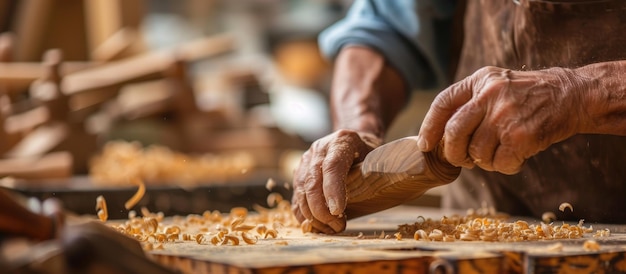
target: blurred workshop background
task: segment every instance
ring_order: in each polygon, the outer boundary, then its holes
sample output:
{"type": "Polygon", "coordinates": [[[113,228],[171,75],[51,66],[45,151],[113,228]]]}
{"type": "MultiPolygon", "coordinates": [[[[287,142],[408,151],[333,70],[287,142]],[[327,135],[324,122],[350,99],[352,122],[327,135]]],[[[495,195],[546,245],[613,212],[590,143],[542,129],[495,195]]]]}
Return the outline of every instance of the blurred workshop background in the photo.
{"type": "MultiPolygon", "coordinates": [[[[246,205],[265,201],[267,180],[288,198],[291,173],[301,154],[314,140],[331,132],[327,101],[332,66],[319,54],[316,40],[319,32],[343,16],[351,1],[338,0],[1,0],[0,5],[0,171],[2,185],[42,199],[53,196],[61,198],[68,209],[81,213],[92,213],[95,196],[105,193],[114,217],[126,217],[120,205],[138,188],[129,178],[140,178],[149,189],[139,205],[172,214],[201,212],[207,209],[230,208],[240,201],[246,205]]],[[[393,140],[416,132],[433,93],[416,93],[413,102],[422,106],[403,114],[386,137],[393,140]]],[[[436,190],[434,195],[424,195],[417,204],[438,206],[436,190]]]]}

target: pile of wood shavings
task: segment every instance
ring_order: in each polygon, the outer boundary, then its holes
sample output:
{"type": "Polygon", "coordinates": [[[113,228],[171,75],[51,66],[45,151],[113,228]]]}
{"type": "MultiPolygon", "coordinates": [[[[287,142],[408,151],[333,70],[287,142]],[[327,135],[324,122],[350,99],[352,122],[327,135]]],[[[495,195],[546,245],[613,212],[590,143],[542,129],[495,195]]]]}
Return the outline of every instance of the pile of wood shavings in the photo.
{"type": "Polygon", "coordinates": [[[274,192],[270,196],[274,204],[270,204],[271,208],[266,208],[258,206],[254,208],[255,212],[248,212],[247,208],[239,207],[232,208],[229,214],[224,214],[218,211],[205,211],[202,215],[192,214],[185,216],[175,216],[165,222],[163,213],[153,213],[143,207],[141,211],[142,217],[137,216],[134,211],[129,211],[129,219],[121,224],[109,224],[116,230],[141,242],[145,250],[163,249],[165,244],[171,243],[192,242],[202,245],[212,245],[216,246],[227,245],[254,244],[261,240],[278,238],[282,228],[291,227],[299,227],[299,224],[291,212],[291,204],[274,192]]]}
{"type": "Polygon", "coordinates": [[[174,151],[165,146],[153,145],[144,148],[139,142],[111,141],[104,146],[100,154],[91,159],[89,176],[95,183],[107,185],[127,185],[130,178],[140,179],[149,184],[169,183],[174,182],[182,184],[196,184],[201,182],[220,181],[240,176],[255,168],[256,164],[252,156],[248,153],[242,152],[226,154],[217,154],[189,155],[174,151]]]}
{"type": "Polygon", "coordinates": [[[402,237],[412,237],[416,240],[429,241],[480,241],[503,242],[515,242],[544,240],[567,239],[578,239],[583,237],[585,233],[589,233],[593,231],[592,227],[584,227],[581,219],[578,224],[572,225],[565,223],[559,225],[542,223],[536,224],[530,224],[526,221],[520,220],[508,222],[509,216],[501,214],[496,214],[492,211],[487,211],[477,212],[470,210],[466,216],[454,215],[450,217],[443,216],[440,220],[435,220],[428,218],[418,217],[418,221],[412,224],[404,224],[399,226],[397,238],[402,237]]]}
{"type": "MultiPolygon", "coordinates": [[[[300,227],[303,233],[311,232],[311,223],[305,221],[300,225],[292,213],[290,203],[277,193],[270,193],[267,197],[268,208],[256,206],[254,214],[250,214],[246,208],[238,207],[231,209],[230,214],[226,215],[218,211],[205,211],[202,215],[190,214],[185,217],[175,216],[165,224],[163,213],[153,213],[144,207],[141,211],[143,217],[138,217],[134,211],[130,211],[128,220],[121,224],[110,225],[118,231],[140,241],[146,250],[163,249],[163,243],[193,241],[199,244],[225,245],[256,244],[260,239],[277,238],[281,228],[289,227],[294,228],[300,227]]],[[[397,240],[412,236],[415,240],[452,242],[453,241],[475,241],[508,242],[565,239],[578,239],[593,231],[592,227],[584,227],[581,219],[577,225],[566,224],[558,225],[545,223],[531,224],[522,220],[508,222],[509,216],[504,214],[497,214],[494,208],[483,208],[476,211],[470,209],[465,216],[455,215],[448,217],[444,216],[438,221],[420,216],[416,223],[400,225],[394,235],[397,240]]],[[[99,195],[96,205],[98,216],[103,222],[107,220],[106,201],[99,195]]],[[[138,192],[126,203],[128,208],[133,207],[141,198],[145,191],[142,180],[136,180],[139,187],[138,192]]],[[[608,229],[597,231],[594,237],[605,237],[611,234],[608,229]]],[[[266,186],[270,191],[275,182],[270,178],[266,186]]],[[[598,246],[585,243],[585,249],[592,249],[598,246]]],[[[385,235],[383,231],[379,238],[388,239],[392,235],[385,235]]],[[[357,238],[365,238],[361,232],[357,238]]]]}

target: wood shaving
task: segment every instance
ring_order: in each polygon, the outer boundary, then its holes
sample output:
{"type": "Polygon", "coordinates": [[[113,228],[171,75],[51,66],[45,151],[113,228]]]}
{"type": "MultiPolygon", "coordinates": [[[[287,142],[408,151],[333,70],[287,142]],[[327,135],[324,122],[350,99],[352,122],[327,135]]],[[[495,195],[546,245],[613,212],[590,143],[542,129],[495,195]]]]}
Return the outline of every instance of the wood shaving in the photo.
{"type": "MultiPolygon", "coordinates": [[[[194,241],[198,244],[209,246],[239,246],[242,242],[248,245],[257,244],[261,241],[279,239],[283,228],[301,228],[303,235],[312,230],[310,221],[299,224],[291,210],[291,204],[278,194],[274,194],[268,200],[274,201],[273,207],[266,208],[257,205],[253,215],[244,207],[233,207],[227,215],[217,211],[206,211],[201,214],[190,214],[186,216],[175,216],[163,223],[163,212],[152,213],[145,207],[141,207],[141,216],[129,213],[128,220],[120,224],[110,224],[119,232],[125,234],[141,242],[145,250],[164,249],[170,244],[194,241]]],[[[509,215],[497,214],[494,209],[468,210],[468,215],[462,216],[458,215],[446,216],[436,220],[419,216],[415,223],[400,225],[396,233],[374,232],[374,239],[390,239],[401,240],[412,237],[418,241],[439,241],[444,242],[471,241],[511,242],[582,238],[585,233],[590,233],[593,228],[583,227],[584,219],[576,225],[564,224],[559,225],[544,223],[531,224],[523,220],[507,221],[509,215]]],[[[100,195],[96,208],[98,212],[105,212],[106,205],[100,195]]],[[[610,234],[607,229],[595,233],[600,236],[610,234]]],[[[273,241],[277,245],[287,245],[287,241],[273,241]]],[[[366,238],[361,231],[355,238],[359,239],[366,238]]],[[[333,239],[324,239],[324,242],[333,242],[333,239]]],[[[548,250],[560,248],[551,246],[548,250]]],[[[590,243],[588,249],[595,248],[590,243]]]]}
{"type": "MultiPolygon", "coordinates": [[[[142,216],[138,217],[136,213],[130,214],[128,219],[123,223],[109,225],[117,231],[127,235],[141,242],[145,250],[162,249],[173,243],[194,241],[198,244],[213,246],[220,246],[224,245],[237,246],[242,242],[250,245],[262,240],[279,238],[280,230],[286,227],[294,228],[301,227],[292,212],[290,203],[279,198],[279,202],[274,207],[268,208],[257,207],[261,210],[251,215],[246,208],[240,207],[232,208],[228,214],[224,214],[218,211],[205,211],[202,215],[192,214],[185,216],[174,216],[167,225],[163,223],[163,212],[154,213],[142,206],[141,211],[142,216]]],[[[106,207],[103,197],[97,200],[97,211],[102,212],[101,208],[106,207]]]]}
{"type": "Polygon", "coordinates": [[[600,250],[600,246],[596,241],[592,240],[586,240],[583,244],[583,249],[587,251],[596,251],[600,250]]]}
{"type": "Polygon", "coordinates": [[[584,227],[582,219],[577,225],[570,225],[565,223],[558,225],[541,223],[537,224],[530,224],[525,221],[519,220],[512,222],[507,221],[508,216],[489,213],[486,215],[480,215],[475,211],[471,211],[475,214],[464,216],[456,215],[449,217],[444,216],[439,220],[435,220],[423,218],[419,218],[417,223],[400,225],[398,231],[405,237],[412,237],[416,240],[427,241],[481,241],[504,242],[513,242],[547,240],[564,239],[575,239],[582,238],[584,234],[592,231],[592,227],[584,227]]]}
{"type": "Polygon", "coordinates": [[[105,198],[101,195],[99,195],[96,199],[96,210],[98,218],[103,222],[107,221],[108,217],[108,211],[105,198]]]}
{"type": "Polygon", "coordinates": [[[400,232],[396,232],[394,235],[397,241],[398,240],[402,240],[402,234],[400,232]]]}
{"type": "Polygon", "coordinates": [[[552,212],[544,212],[542,215],[542,221],[545,223],[550,223],[556,220],[556,217],[554,213],[552,212]]]}
{"type": "Polygon", "coordinates": [[[268,191],[272,191],[274,187],[276,187],[277,184],[276,183],[274,179],[270,178],[266,181],[265,187],[268,191]]]}
{"type": "Polygon", "coordinates": [[[303,221],[301,225],[301,229],[303,234],[305,234],[311,232],[313,228],[311,221],[307,219],[308,220],[303,221]]]}
{"type": "Polygon", "coordinates": [[[266,199],[267,205],[270,207],[274,207],[278,204],[284,200],[281,194],[277,193],[274,192],[269,194],[266,199]]]}
{"type": "Polygon", "coordinates": [[[559,210],[562,212],[564,212],[566,208],[569,208],[571,213],[572,211],[573,213],[573,208],[571,204],[567,202],[566,202],[559,204],[559,210]]]}
{"type": "Polygon", "coordinates": [[[611,234],[610,230],[607,228],[601,230],[597,230],[593,236],[594,238],[603,237],[609,237],[611,234]]]}
{"type": "Polygon", "coordinates": [[[132,208],[142,199],[145,194],[145,185],[143,181],[139,179],[134,179],[133,182],[138,185],[138,189],[136,193],[126,202],[124,206],[126,210],[130,210],[132,208]]]}

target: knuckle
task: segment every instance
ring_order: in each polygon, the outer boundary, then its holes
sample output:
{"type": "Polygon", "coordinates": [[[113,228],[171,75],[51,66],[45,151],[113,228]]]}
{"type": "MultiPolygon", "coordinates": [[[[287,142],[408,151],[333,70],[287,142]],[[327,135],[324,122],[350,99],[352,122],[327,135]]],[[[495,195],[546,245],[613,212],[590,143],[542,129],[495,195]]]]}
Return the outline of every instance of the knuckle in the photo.
{"type": "Polygon", "coordinates": [[[345,130],[339,130],[337,133],[337,137],[334,142],[333,141],[332,147],[336,149],[350,150],[350,147],[357,143],[357,142],[361,142],[361,138],[357,132],[351,130],[347,130],[343,129],[345,130]]]}
{"type": "Polygon", "coordinates": [[[460,132],[463,125],[461,123],[460,124],[458,119],[451,119],[446,123],[445,128],[445,138],[449,140],[454,140],[458,139],[459,132],[460,132]]]}
{"type": "Polygon", "coordinates": [[[483,66],[485,67],[481,67],[479,70],[478,69],[476,73],[479,74],[483,74],[488,73],[496,69],[496,67],[494,66],[483,66]]]}
{"type": "Polygon", "coordinates": [[[309,150],[307,150],[303,153],[300,161],[301,163],[305,161],[305,159],[310,159],[312,157],[313,153],[310,148],[309,150]]]}
{"type": "Polygon", "coordinates": [[[495,74],[499,74],[502,70],[502,68],[494,66],[485,66],[476,71],[477,72],[473,75],[488,76],[492,76],[495,74]]]}
{"type": "Polygon", "coordinates": [[[305,152],[305,154],[309,153],[308,154],[310,158],[310,155],[315,154],[316,151],[320,151],[324,145],[324,142],[321,140],[323,139],[320,139],[316,140],[311,144],[310,149],[305,152]]]}
{"type": "Polygon", "coordinates": [[[335,132],[335,133],[338,138],[358,138],[358,134],[355,131],[346,129],[340,129],[335,132]]]}
{"type": "Polygon", "coordinates": [[[349,152],[345,151],[331,154],[322,162],[322,170],[325,172],[331,172],[340,171],[350,166],[353,160],[353,155],[349,155],[349,152]]]}
{"type": "Polygon", "coordinates": [[[313,196],[316,192],[317,179],[316,176],[312,176],[306,179],[304,186],[304,190],[307,197],[309,197],[313,196]]]}
{"type": "Polygon", "coordinates": [[[436,96],[431,105],[431,109],[434,113],[434,114],[438,115],[447,110],[453,105],[454,98],[456,93],[460,92],[458,88],[452,88],[450,89],[445,91],[436,96]]]}

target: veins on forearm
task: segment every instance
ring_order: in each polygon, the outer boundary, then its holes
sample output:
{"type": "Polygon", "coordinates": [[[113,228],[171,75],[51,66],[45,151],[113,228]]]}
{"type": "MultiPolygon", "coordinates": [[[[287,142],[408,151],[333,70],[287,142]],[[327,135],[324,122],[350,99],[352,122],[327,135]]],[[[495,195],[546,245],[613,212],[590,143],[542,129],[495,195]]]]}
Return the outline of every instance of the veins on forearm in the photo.
{"type": "Polygon", "coordinates": [[[349,129],[371,133],[381,138],[386,128],[393,120],[405,102],[406,83],[395,69],[390,66],[381,54],[372,49],[358,46],[351,46],[342,50],[336,61],[331,98],[331,106],[334,129],[349,129]]]}
{"type": "Polygon", "coordinates": [[[583,95],[585,102],[581,102],[586,105],[585,109],[588,115],[588,124],[583,133],[598,133],[603,134],[626,135],[626,83],[623,79],[623,76],[626,72],[626,61],[615,61],[593,64],[577,69],[577,74],[586,83],[588,88],[583,95]]]}
{"type": "Polygon", "coordinates": [[[380,120],[381,112],[381,104],[380,95],[375,88],[377,82],[380,78],[385,64],[383,57],[370,49],[359,47],[348,47],[341,52],[337,59],[331,96],[331,107],[333,122],[335,129],[343,128],[369,132],[378,135],[382,135],[384,128],[383,122],[380,120]]]}
{"type": "Polygon", "coordinates": [[[346,100],[345,103],[335,103],[333,109],[333,125],[335,130],[340,129],[350,129],[360,131],[366,131],[381,137],[386,127],[380,117],[380,110],[376,102],[378,99],[370,97],[362,97],[360,98],[352,98],[352,100],[346,100]]]}

